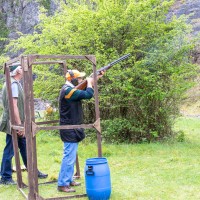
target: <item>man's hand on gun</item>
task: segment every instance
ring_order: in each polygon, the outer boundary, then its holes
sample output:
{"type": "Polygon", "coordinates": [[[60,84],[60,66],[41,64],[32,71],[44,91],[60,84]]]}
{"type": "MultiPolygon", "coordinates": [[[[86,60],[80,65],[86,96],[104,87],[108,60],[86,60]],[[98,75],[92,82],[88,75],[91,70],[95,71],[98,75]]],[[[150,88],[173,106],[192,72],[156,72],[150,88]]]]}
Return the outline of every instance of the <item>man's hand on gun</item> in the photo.
{"type": "MultiPolygon", "coordinates": [[[[94,83],[94,78],[92,77],[87,77],[86,79],[88,84],[90,85],[90,83],[93,87],[94,83]]],[[[97,80],[101,78],[105,73],[104,71],[101,71],[99,75],[97,76],[97,80]]]]}
{"type": "Polygon", "coordinates": [[[97,79],[100,79],[105,73],[105,71],[101,71],[99,75],[98,74],[97,79]]]}

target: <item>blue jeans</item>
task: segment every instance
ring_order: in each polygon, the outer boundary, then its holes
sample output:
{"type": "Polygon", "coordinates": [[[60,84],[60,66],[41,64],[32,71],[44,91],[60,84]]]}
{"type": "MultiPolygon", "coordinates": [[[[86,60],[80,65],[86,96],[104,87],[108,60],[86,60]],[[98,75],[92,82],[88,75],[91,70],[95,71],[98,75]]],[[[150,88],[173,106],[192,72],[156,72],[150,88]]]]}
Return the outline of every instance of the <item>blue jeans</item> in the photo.
{"type": "Polygon", "coordinates": [[[78,147],[78,143],[72,143],[64,142],[64,152],[62,161],[61,166],[61,167],[58,180],[58,186],[69,186],[70,184],[73,180],[74,169],[74,165],[76,160],[76,154],[78,147]]]}
{"type": "MultiPolygon", "coordinates": [[[[6,180],[11,180],[12,178],[12,159],[14,155],[14,151],[13,147],[12,136],[8,134],[6,134],[6,145],[4,149],[2,160],[1,167],[1,179],[6,180]]],[[[18,146],[20,150],[20,154],[21,154],[24,165],[27,167],[27,160],[26,143],[26,139],[24,138],[18,138],[18,146]]]]}

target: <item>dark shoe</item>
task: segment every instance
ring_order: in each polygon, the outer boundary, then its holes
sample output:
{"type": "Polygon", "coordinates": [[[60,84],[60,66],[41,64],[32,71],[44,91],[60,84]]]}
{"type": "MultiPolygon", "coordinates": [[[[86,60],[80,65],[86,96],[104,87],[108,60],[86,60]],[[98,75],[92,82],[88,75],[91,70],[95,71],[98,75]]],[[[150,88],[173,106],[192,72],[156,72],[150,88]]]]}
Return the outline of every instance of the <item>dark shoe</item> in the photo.
{"type": "Polygon", "coordinates": [[[43,179],[47,178],[48,176],[48,174],[45,174],[41,172],[38,170],[38,178],[43,179]]]}
{"type": "Polygon", "coordinates": [[[70,183],[70,186],[80,186],[82,184],[80,182],[76,182],[74,181],[70,183]]]}
{"type": "Polygon", "coordinates": [[[69,193],[71,192],[75,192],[75,189],[73,189],[68,186],[58,186],[58,191],[69,193]]]}
{"type": "Polygon", "coordinates": [[[7,180],[1,179],[0,182],[0,184],[5,185],[16,185],[17,183],[11,179],[9,180],[7,180]]]}

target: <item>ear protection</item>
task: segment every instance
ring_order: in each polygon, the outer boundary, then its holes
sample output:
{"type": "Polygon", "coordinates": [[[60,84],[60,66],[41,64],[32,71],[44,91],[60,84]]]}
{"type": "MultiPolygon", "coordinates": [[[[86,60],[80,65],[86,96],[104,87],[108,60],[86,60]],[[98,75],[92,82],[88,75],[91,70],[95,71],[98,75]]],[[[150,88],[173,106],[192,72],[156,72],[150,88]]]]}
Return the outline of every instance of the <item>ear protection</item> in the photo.
{"type": "Polygon", "coordinates": [[[68,72],[70,75],[72,84],[75,86],[79,85],[78,84],[78,79],[76,78],[74,78],[74,74],[72,70],[68,70],[68,72]]]}
{"type": "Polygon", "coordinates": [[[75,77],[74,76],[74,74],[72,70],[68,70],[69,75],[70,73],[71,78],[75,77]]]}

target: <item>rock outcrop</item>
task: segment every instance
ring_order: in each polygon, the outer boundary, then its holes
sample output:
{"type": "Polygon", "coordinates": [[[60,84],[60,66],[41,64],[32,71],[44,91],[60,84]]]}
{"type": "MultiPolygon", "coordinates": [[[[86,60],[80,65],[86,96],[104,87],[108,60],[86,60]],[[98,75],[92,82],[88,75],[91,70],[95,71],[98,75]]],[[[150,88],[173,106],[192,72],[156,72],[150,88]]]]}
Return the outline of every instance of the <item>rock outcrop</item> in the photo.
{"type": "Polygon", "coordinates": [[[182,16],[180,15],[184,15],[188,16],[188,23],[192,24],[193,28],[193,34],[196,35],[200,32],[200,0],[176,0],[175,4],[172,7],[169,13],[168,17],[172,17],[170,16],[175,15],[178,17],[182,16]]]}
{"type": "MultiPolygon", "coordinates": [[[[188,23],[192,25],[193,29],[192,34],[194,36],[198,35],[200,32],[200,0],[176,0],[175,4],[172,7],[167,17],[168,18],[172,17],[172,15],[177,15],[175,16],[179,17],[182,15],[186,15],[188,18],[188,23]]],[[[192,55],[194,63],[200,64],[200,50],[198,46],[192,55]]]]}
{"type": "MultiPolygon", "coordinates": [[[[39,23],[39,19],[40,7],[43,4],[40,2],[46,2],[46,7],[48,2],[48,4],[49,14],[53,14],[57,8],[57,5],[55,0],[42,1],[36,0],[0,0],[0,7],[1,17],[9,31],[7,37],[11,39],[15,39],[19,37],[19,32],[23,33],[24,34],[29,34],[33,33],[34,29],[35,26],[39,23]]],[[[15,55],[9,55],[12,57],[18,56],[17,54],[21,53],[19,52],[15,55]]]]}

